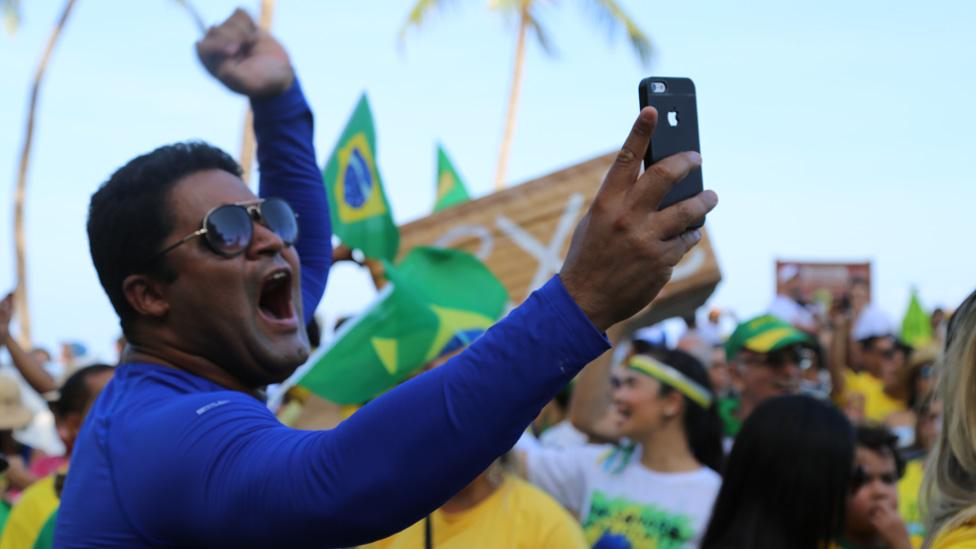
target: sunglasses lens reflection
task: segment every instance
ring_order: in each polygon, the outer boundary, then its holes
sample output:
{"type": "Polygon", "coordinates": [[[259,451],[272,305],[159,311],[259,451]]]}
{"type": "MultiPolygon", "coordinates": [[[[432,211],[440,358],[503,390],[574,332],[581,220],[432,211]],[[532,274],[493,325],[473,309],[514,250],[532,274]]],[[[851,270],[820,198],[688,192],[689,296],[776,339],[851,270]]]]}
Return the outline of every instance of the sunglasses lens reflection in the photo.
{"type": "Polygon", "coordinates": [[[261,215],[266,225],[276,234],[280,237],[285,244],[290,245],[294,244],[298,236],[298,227],[295,213],[285,200],[273,198],[267,200],[261,204],[261,215]]]}
{"type": "Polygon", "coordinates": [[[252,222],[249,215],[241,206],[227,205],[218,208],[209,215],[207,221],[207,239],[212,248],[221,255],[230,256],[242,253],[250,243],[253,230],[252,222]]]}

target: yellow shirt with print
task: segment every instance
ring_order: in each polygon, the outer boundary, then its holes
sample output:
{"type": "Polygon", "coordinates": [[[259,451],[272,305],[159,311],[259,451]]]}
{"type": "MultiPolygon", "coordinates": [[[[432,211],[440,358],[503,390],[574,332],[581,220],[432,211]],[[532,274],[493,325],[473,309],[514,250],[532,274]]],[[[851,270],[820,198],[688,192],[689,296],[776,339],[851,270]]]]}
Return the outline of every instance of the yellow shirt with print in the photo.
{"type": "Polygon", "coordinates": [[[892,413],[903,411],[907,409],[907,404],[900,400],[894,399],[885,393],[882,381],[868,372],[854,372],[850,370],[845,370],[845,388],[839,404],[844,405],[851,399],[860,396],[863,400],[865,419],[872,422],[882,423],[892,413]]]}
{"type": "MultiPolygon", "coordinates": [[[[549,496],[537,488],[516,477],[508,476],[499,488],[485,500],[471,509],[456,513],[446,513],[438,509],[431,516],[432,546],[437,549],[505,548],[516,549],[539,549],[548,548],[583,549],[587,547],[580,527],[570,514],[549,496]]],[[[363,546],[363,549],[419,549],[424,547],[426,521],[422,520],[406,529],[385,539],[363,546]]]]}

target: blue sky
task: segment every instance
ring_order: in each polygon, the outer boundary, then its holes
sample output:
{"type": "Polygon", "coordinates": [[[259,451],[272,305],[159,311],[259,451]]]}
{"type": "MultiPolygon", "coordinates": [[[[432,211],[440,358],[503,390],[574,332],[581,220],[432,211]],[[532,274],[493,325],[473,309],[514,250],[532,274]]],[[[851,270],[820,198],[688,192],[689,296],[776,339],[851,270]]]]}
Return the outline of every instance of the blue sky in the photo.
{"type": "MultiPolygon", "coordinates": [[[[530,44],[509,180],[516,183],[618,148],[637,112],[636,84],[645,75],[690,76],[697,83],[705,184],[719,193],[722,203],[708,221],[725,278],[711,302],[747,315],[763,310],[773,293],[773,259],[873,260],[877,302],[898,318],[906,306],[910,285],[918,285],[925,305],[956,305],[976,284],[976,263],[966,238],[976,227],[971,211],[976,198],[976,111],[972,99],[976,81],[976,2],[828,1],[799,5],[777,1],[621,2],[652,38],[656,52],[651,67],[641,68],[620,36],[613,40],[587,19],[586,2],[561,1],[542,11],[560,55],[552,59],[530,44]]],[[[191,46],[198,35],[190,19],[173,1],[105,2],[80,0],[50,67],[42,96],[28,197],[29,276],[35,338],[49,347],[64,339],[79,339],[107,358],[119,328],[90,264],[84,227],[88,197],[110,172],[130,158],[166,142],[200,137],[237,154],[245,102],[215,84],[197,63],[191,46]]],[[[434,199],[435,142],[443,141],[475,195],[490,193],[506,104],[514,43],[514,25],[486,11],[486,2],[456,2],[398,49],[396,38],[411,2],[303,2],[279,0],[273,29],[289,49],[316,115],[316,144],[322,164],[362,90],[368,91],[377,125],[379,161],[398,222],[426,215],[434,199]]],[[[0,182],[0,280],[0,289],[13,287],[12,194],[30,76],[61,2],[25,2],[22,26],[15,36],[0,35],[0,182]]],[[[374,295],[367,277],[348,265],[335,271],[319,314],[329,319],[358,310],[374,295]]],[[[197,3],[207,22],[221,21],[238,3],[215,0],[197,3]]]]}

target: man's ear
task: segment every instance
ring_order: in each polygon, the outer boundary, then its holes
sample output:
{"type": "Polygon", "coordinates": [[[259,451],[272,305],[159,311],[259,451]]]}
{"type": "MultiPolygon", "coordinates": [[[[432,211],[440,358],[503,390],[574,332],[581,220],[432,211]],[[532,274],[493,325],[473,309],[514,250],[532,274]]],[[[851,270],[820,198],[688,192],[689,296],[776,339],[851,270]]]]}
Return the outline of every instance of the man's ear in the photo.
{"type": "Polygon", "coordinates": [[[166,297],[165,284],[145,274],[133,274],[125,278],[122,284],[125,297],[129,304],[138,314],[156,318],[161,318],[168,313],[170,306],[166,297]]]}

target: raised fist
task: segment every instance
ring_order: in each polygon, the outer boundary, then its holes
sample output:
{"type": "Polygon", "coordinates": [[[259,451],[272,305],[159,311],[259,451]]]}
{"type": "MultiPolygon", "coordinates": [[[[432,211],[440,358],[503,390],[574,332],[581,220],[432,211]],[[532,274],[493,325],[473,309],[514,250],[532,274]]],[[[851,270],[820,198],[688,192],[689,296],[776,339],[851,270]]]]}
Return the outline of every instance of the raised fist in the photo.
{"type": "Polygon", "coordinates": [[[196,43],[197,53],[202,63],[209,72],[231,90],[252,98],[272,97],[286,91],[293,83],[295,76],[289,57],[283,46],[272,36],[259,28],[251,17],[241,9],[237,9],[226,21],[209,29],[203,39],[196,43]]]}

